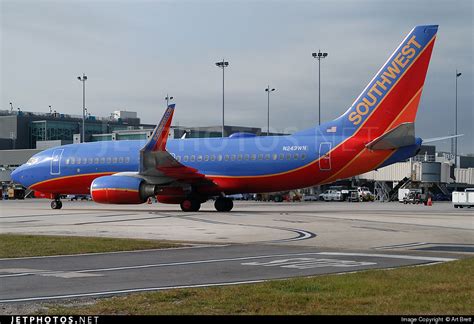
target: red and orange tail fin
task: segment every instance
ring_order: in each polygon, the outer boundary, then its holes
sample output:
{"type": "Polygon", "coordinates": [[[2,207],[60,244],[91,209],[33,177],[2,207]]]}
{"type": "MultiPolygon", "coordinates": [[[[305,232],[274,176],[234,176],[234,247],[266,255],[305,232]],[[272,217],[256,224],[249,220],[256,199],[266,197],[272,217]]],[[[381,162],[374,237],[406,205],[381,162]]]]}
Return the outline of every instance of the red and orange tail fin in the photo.
{"type": "Polygon", "coordinates": [[[403,123],[415,121],[417,111],[438,28],[438,25],[424,25],[415,27],[405,38],[383,66],[346,112],[339,120],[343,123],[344,128],[351,129],[355,132],[363,128],[371,129],[369,137],[377,136],[403,123]]]}

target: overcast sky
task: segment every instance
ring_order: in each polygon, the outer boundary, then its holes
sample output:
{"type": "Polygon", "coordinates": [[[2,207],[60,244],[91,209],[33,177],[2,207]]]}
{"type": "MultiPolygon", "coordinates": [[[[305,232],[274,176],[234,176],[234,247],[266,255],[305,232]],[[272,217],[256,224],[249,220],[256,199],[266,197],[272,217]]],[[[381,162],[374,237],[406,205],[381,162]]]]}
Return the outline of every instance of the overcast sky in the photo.
{"type": "MultiPolygon", "coordinates": [[[[267,98],[264,90],[268,84],[275,89],[270,100],[272,130],[289,132],[317,125],[318,99],[317,62],[310,54],[320,49],[330,54],[321,63],[321,104],[323,121],[335,118],[346,110],[410,30],[418,24],[440,24],[416,123],[417,135],[423,138],[443,136],[454,133],[455,80],[456,67],[463,74],[458,80],[458,131],[467,135],[459,140],[459,153],[474,153],[473,75],[474,27],[473,1],[421,1],[403,0],[371,1],[92,1],[44,1],[0,0],[1,51],[0,64],[0,109],[10,109],[9,102],[23,110],[47,112],[49,104],[60,113],[82,114],[82,84],[75,78],[84,72],[89,77],[86,86],[86,105],[93,116],[109,116],[113,110],[136,110],[144,123],[158,123],[164,110],[166,93],[174,96],[176,105],[175,125],[198,126],[220,125],[222,116],[222,72],[214,63],[224,58],[231,64],[225,71],[226,124],[266,128],[267,98]]],[[[437,143],[439,150],[451,150],[449,141],[437,143]]]]}

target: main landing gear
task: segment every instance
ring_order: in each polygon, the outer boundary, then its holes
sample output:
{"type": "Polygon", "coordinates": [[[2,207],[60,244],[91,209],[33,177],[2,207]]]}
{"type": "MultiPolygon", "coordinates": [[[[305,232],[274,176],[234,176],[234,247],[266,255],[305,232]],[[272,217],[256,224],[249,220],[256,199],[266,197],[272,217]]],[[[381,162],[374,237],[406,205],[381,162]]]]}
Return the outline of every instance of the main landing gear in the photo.
{"type": "MultiPolygon", "coordinates": [[[[180,205],[183,212],[198,212],[201,206],[201,200],[194,198],[187,198],[186,200],[182,201],[180,205]]],[[[227,212],[231,211],[233,207],[233,203],[232,199],[224,197],[218,197],[215,202],[214,205],[217,211],[222,212],[227,212]]]]}
{"type": "Polygon", "coordinates": [[[191,198],[184,200],[180,205],[182,210],[185,212],[198,212],[201,206],[201,202],[199,200],[192,198],[191,198]]]}
{"type": "Polygon", "coordinates": [[[233,207],[233,203],[232,199],[224,197],[220,197],[218,198],[217,198],[214,205],[217,211],[222,212],[227,212],[231,211],[233,207]]]}
{"type": "Polygon", "coordinates": [[[62,207],[62,202],[58,199],[56,199],[51,202],[51,208],[54,209],[61,209],[62,207]]]}

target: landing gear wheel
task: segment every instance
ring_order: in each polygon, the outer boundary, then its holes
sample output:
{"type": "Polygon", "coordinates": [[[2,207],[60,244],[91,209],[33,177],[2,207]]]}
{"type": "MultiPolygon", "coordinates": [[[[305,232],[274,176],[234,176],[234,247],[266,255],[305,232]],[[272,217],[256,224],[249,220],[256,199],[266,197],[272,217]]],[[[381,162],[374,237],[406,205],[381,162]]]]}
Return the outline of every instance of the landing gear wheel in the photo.
{"type": "Polygon", "coordinates": [[[217,211],[222,212],[227,212],[231,211],[233,207],[233,203],[232,199],[228,198],[224,198],[220,197],[221,198],[217,198],[214,205],[217,211]]]}
{"type": "Polygon", "coordinates": [[[196,212],[200,210],[201,204],[198,200],[192,199],[187,199],[180,203],[181,209],[185,212],[196,212]]]}
{"type": "Polygon", "coordinates": [[[51,208],[54,209],[61,209],[62,207],[62,202],[59,200],[53,200],[51,203],[51,208]]]}

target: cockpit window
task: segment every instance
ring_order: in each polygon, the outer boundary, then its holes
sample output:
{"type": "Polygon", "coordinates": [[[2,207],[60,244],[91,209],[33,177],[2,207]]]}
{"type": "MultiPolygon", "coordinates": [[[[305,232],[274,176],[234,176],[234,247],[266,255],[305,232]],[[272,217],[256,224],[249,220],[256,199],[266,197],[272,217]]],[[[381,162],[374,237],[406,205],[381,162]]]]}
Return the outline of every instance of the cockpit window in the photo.
{"type": "Polygon", "coordinates": [[[33,165],[39,162],[39,159],[36,157],[32,157],[25,163],[28,165],[33,165]]]}

